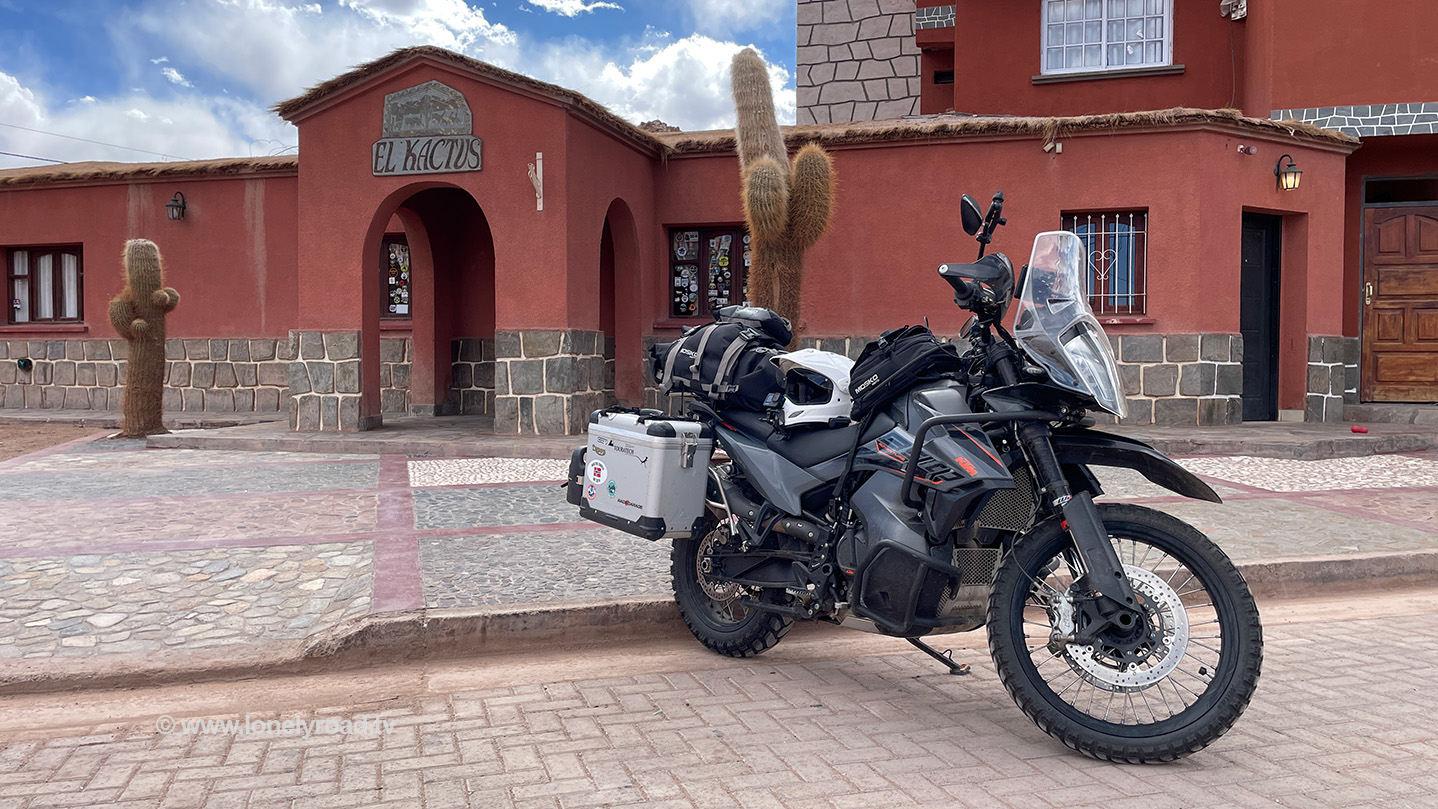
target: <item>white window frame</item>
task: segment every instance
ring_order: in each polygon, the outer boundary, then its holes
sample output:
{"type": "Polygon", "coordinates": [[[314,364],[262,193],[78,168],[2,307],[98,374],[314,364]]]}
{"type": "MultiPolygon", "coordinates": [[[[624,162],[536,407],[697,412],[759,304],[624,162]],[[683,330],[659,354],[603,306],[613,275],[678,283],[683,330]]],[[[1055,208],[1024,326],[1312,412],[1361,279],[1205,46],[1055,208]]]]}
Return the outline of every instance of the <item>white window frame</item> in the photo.
{"type": "Polygon", "coordinates": [[[1162,0],[1161,14],[1164,20],[1163,45],[1163,61],[1140,64],[1108,66],[1108,12],[1110,0],[1103,0],[1103,16],[1100,23],[1102,39],[1099,45],[1104,64],[1100,66],[1067,68],[1049,68],[1047,59],[1048,43],[1049,9],[1055,3],[1061,3],[1065,0],[1043,0],[1041,7],[1039,54],[1041,75],[1075,75],[1089,73],[1108,73],[1121,71],[1173,66],[1173,41],[1174,5],[1173,0],[1162,0]]]}

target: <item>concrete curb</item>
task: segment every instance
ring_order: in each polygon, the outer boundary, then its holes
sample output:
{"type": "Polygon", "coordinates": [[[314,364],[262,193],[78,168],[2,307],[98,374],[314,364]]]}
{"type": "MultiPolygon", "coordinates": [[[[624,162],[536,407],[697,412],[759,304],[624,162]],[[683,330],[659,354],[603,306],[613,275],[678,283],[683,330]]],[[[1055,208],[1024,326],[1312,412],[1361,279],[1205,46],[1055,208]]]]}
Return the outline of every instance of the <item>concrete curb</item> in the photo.
{"type": "MultiPolygon", "coordinates": [[[[664,636],[684,636],[687,632],[670,595],[651,595],[626,598],[466,609],[419,610],[365,615],[305,639],[245,647],[225,657],[184,653],[56,661],[52,659],[20,662],[0,670],[0,696],[241,680],[273,675],[351,669],[409,661],[504,653],[540,646],[578,646],[635,641],[664,636]]],[[[1256,596],[1261,599],[1282,599],[1438,585],[1438,554],[1438,550],[1279,559],[1239,565],[1256,596]]]]}
{"type": "Polygon", "coordinates": [[[172,448],[218,450],[374,454],[402,454],[412,457],[518,457],[540,459],[567,459],[575,446],[584,441],[581,437],[574,437],[563,446],[529,445],[516,449],[514,442],[454,441],[406,441],[401,444],[392,438],[380,439],[357,438],[352,434],[344,438],[331,438],[306,436],[302,438],[271,438],[206,435],[202,436],[173,433],[167,435],[153,436],[147,440],[147,448],[172,448]]]}

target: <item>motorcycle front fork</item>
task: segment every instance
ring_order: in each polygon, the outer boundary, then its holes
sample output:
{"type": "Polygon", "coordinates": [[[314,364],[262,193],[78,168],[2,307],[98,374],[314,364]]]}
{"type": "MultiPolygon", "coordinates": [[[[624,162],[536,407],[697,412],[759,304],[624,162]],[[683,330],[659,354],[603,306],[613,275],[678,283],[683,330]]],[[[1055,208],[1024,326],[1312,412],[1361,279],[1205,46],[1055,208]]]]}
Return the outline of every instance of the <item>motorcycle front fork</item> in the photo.
{"type": "Polygon", "coordinates": [[[1063,528],[1069,532],[1083,569],[1083,575],[1076,584],[1083,590],[1092,591],[1098,597],[1085,604],[1092,613],[1087,628],[1089,632],[1098,632],[1111,623],[1121,630],[1130,629],[1138,618],[1139,605],[1090,494],[1086,492],[1072,493],[1054,452],[1049,424],[1040,422],[1027,422],[1016,427],[1019,442],[1029,460],[1047,510],[1061,517],[1063,528]]]}

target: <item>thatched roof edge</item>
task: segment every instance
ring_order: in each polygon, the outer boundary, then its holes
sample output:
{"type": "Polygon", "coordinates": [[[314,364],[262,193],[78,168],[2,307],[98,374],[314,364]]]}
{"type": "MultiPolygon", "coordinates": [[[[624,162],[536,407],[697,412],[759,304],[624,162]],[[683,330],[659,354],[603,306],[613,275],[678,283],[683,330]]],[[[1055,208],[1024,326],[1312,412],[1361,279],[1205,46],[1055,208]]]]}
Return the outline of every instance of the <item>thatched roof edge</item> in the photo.
{"type": "MultiPolygon", "coordinates": [[[[826,145],[847,145],[954,137],[1003,136],[1034,136],[1051,142],[1069,134],[1192,124],[1219,123],[1337,145],[1358,145],[1359,139],[1342,133],[1295,121],[1275,121],[1244,116],[1241,111],[1232,109],[1209,110],[1190,108],[1174,108],[1166,110],[1060,117],[983,116],[947,114],[898,119],[784,127],[786,140],[792,145],[814,142],[826,145]]],[[[734,130],[714,130],[702,132],[661,133],[656,135],[673,154],[727,152],[735,150],[734,130]]]]}
{"type": "Polygon", "coordinates": [[[0,170],[0,187],[8,187],[47,183],[95,184],[108,182],[169,179],[188,177],[220,177],[240,175],[298,173],[298,158],[295,154],[275,156],[147,163],[81,162],[3,170],[0,170]]]}

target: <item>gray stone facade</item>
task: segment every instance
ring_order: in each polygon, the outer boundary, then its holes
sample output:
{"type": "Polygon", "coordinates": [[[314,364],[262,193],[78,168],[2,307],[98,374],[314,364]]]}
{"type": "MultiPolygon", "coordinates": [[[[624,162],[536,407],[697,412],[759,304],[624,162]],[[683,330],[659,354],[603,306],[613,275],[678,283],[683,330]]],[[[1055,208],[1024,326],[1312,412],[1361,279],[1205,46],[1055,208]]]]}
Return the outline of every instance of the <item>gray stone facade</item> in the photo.
{"type": "MultiPolygon", "coordinates": [[[[166,412],[281,413],[290,395],[290,362],[298,348],[297,337],[288,340],[271,338],[201,339],[171,339],[166,342],[167,360],[163,401],[166,412]]],[[[127,343],[121,339],[0,341],[0,406],[11,408],[55,408],[119,411],[126,374],[127,343]],[[30,358],[34,364],[29,372],[19,370],[17,359],[30,358]]]]}
{"type": "Polygon", "coordinates": [[[501,434],[533,434],[550,435],[579,434],[586,431],[590,412],[614,403],[614,364],[612,343],[597,331],[554,331],[497,332],[494,343],[494,430],[501,434]]]}
{"type": "Polygon", "coordinates": [[[1309,336],[1308,343],[1307,387],[1305,421],[1335,422],[1344,420],[1345,405],[1358,403],[1358,361],[1360,353],[1360,342],[1358,337],[1324,336],[1309,336]]]}
{"type": "Polygon", "coordinates": [[[1271,120],[1295,120],[1359,137],[1364,137],[1438,133],[1438,102],[1420,102],[1416,103],[1383,104],[1272,110],[1271,120]]]}
{"type": "Polygon", "coordinates": [[[445,412],[469,415],[491,415],[494,411],[495,387],[495,341],[491,338],[465,338],[452,342],[451,384],[445,412]]]}
{"type": "Polygon", "coordinates": [[[1242,422],[1242,336],[1235,334],[1145,334],[1141,335],[1111,335],[1110,339],[1118,364],[1129,413],[1123,423],[1137,425],[1213,425],[1236,424],[1242,422]]]}
{"type": "Polygon", "coordinates": [[[836,123],[892,118],[919,113],[920,53],[914,38],[915,0],[798,0],[797,17],[797,81],[798,95],[797,124],[836,123]]]}
{"type": "Polygon", "coordinates": [[[304,432],[329,431],[353,432],[377,426],[379,416],[360,417],[361,369],[361,341],[359,331],[319,332],[291,332],[291,341],[298,340],[298,355],[289,363],[290,399],[288,410],[291,429],[304,432]]]}
{"type": "Polygon", "coordinates": [[[380,370],[381,414],[406,415],[410,413],[410,381],[413,352],[411,339],[406,337],[380,337],[380,370]]]}
{"type": "Polygon", "coordinates": [[[922,8],[917,8],[915,18],[915,29],[920,30],[956,27],[956,5],[951,5],[922,8]]]}

